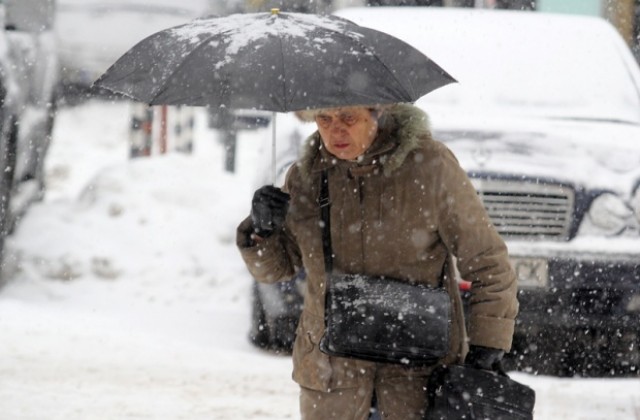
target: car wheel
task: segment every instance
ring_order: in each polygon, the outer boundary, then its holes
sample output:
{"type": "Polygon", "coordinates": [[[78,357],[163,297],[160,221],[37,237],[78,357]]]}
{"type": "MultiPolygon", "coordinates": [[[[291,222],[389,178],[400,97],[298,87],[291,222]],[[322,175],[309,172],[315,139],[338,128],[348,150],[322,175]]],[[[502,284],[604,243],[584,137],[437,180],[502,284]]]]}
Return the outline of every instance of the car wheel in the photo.
{"type": "Polygon", "coordinates": [[[288,353],[292,352],[293,344],[295,340],[297,325],[297,319],[293,319],[292,317],[280,317],[275,320],[275,333],[273,335],[271,346],[272,349],[280,352],[288,353]]]}
{"type": "Polygon", "coordinates": [[[257,285],[254,281],[253,287],[252,298],[251,325],[249,336],[250,341],[259,348],[269,348],[271,344],[271,336],[265,313],[258,289],[257,285]]]}

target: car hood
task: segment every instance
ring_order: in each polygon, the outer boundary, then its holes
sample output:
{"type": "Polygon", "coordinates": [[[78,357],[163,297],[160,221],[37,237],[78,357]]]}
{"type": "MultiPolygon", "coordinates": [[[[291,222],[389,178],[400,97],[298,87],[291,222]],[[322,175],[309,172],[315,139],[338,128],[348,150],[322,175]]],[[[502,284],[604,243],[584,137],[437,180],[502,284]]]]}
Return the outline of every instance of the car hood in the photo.
{"type": "Polygon", "coordinates": [[[440,118],[431,116],[434,138],[447,144],[467,171],[473,174],[488,174],[514,178],[524,177],[572,184],[578,188],[611,190],[628,196],[640,180],[640,124],[587,121],[528,119],[502,121],[483,118],[473,118],[452,120],[445,117],[440,118]]]}

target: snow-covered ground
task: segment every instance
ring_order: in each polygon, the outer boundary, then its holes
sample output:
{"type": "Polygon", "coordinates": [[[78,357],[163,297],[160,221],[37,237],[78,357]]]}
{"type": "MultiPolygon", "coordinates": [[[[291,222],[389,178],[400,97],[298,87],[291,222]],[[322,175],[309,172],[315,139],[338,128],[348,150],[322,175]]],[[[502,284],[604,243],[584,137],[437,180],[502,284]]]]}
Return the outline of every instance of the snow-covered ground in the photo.
{"type": "MultiPolygon", "coordinates": [[[[0,291],[0,420],[203,419],[298,419],[297,386],[290,380],[291,358],[254,349],[248,341],[251,282],[233,245],[236,223],[247,213],[259,163],[268,156],[267,132],[244,136],[240,141],[237,174],[223,172],[223,151],[200,110],[197,115],[195,152],[192,156],[174,153],[129,161],[127,142],[129,119],[128,104],[94,101],[59,112],[47,167],[48,191],[46,199],[32,208],[7,243],[4,271],[5,284],[0,291]]],[[[536,419],[640,419],[640,379],[562,379],[515,373],[511,376],[537,390],[536,419]]]]}

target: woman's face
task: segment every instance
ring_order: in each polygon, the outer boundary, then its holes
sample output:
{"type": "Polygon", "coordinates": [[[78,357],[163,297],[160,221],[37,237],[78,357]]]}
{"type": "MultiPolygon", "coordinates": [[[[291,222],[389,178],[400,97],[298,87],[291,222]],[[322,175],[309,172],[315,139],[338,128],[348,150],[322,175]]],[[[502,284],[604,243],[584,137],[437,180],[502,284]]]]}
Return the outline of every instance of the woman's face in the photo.
{"type": "Polygon", "coordinates": [[[378,127],[377,118],[374,118],[370,109],[365,107],[346,107],[342,108],[334,108],[322,111],[314,118],[325,147],[330,153],[340,159],[347,160],[353,160],[359,157],[370,147],[376,136],[378,127]]]}

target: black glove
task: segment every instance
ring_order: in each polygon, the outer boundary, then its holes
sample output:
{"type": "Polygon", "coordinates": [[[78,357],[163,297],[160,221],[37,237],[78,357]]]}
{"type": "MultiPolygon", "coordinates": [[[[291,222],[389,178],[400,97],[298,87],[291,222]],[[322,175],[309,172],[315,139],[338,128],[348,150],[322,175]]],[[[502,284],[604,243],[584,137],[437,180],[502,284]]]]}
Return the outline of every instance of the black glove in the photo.
{"type": "Polygon", "coordinates": [[[499,349],[491,348],[480,346],[471,345],[465,360],[465,364],[474,367],[474,368],[500,372],[504,370],[502,366],[502,359],[504,355],[504,351],[499,349]]]}
{"type": "Polygon", "coordinates": [[[253,225],[254,231],[258,236],[265,238],[269,236],[276,230],[280,229],[284,223],[289,205],[290,195],[273,186],[266,185],[257,190],[254,194],[252,202],[251,217],[253,225]]]}

